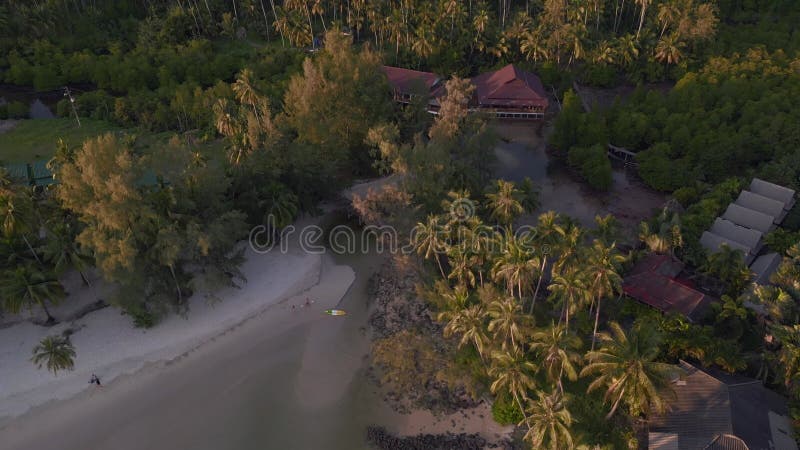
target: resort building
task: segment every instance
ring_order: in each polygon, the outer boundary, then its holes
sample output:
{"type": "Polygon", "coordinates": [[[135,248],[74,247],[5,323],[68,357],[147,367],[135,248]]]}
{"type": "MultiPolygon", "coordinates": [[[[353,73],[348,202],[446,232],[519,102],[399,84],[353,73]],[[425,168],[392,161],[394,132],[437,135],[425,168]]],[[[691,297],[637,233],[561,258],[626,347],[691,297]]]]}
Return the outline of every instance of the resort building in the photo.
{"type": "Polygon", "coordinates": [[[716,219],[712,227],[701,235],[700,243],[709,252],[717,252],[724,245],[742,252],[745,263],[755,275],[755,283],[766,284],[781,262],[780,254],[770,253],[759,256],[763,246],[763,236],[780,224],[795,204],[794,190],[755,178],[751,182],[748,190],[743,190],[735,201],[729,205],[724,214],[716,219]]]}
{"type": "Polygon", "coordinates": [[[675,397],[671,397],[669,410],[663,414],[653,413],[648,419],[648,450],[701,450],[706,449],[723,450],[797,450],[786,400],[781,396],[765,388],[760,381],[736,375],[701,368],[684,361],[680,361],[681,375],[671,383],[675,397]]]}
{"type": "MultiPolygon", "coordinates": [[[[509,119],[542,119],[549,104],[546,93],[540,80],[536,75],[510,64],[498,70],[481,74],[470,80],[475,87],[475,91],[469,105],[471,112],[479,111],[488,113],[498,118],[509,119]]],[[[425,95],[429,96],[428,112],[438,114],[439,98],[445,94],[443,79],[436,74],[388,66],[383,68],[393,92],[394,100],[407,105],[414,96],[425,95]]]]}
{"type": "Polygon", "coordinates": [[[697,322],[702,318],[713,299],[693,288],[691,282],[678,276],[684,268],[684,264],[672,256],[666,255],[650,254],[640,260],[623,280],[623,292],[630,297],[635,299],[664,313],[678,313],[684,316],[691,322],[697,322]]]}

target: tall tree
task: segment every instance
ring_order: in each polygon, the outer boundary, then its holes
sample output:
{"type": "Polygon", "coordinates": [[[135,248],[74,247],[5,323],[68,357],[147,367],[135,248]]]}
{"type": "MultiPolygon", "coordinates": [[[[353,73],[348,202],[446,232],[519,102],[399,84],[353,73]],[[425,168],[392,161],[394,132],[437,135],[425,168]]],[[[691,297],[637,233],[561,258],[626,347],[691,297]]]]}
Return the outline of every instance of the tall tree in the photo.
{"type": "Polygon", "coordinates": [[[666,410],[671,378],[678,372],[676,367],[658,361],[660,351],[661,337],[656,328],[644,322],[637,322],[627,335],[618,323],[612,321],[609,326],[611,333],[603,333],[599,335],[601,346],[599,350],[589,352],[586,356],[588,363],[581,372],[581,376],[594,376],[587,392],[605,388],[605,400],[613,404],[606,418],[612,417],[621,404],[626,406],[631,416],[647,415],[652,411],[662,413],[666,410]]]}
{"type": "Polygon", "coordinates": [[[31,361],[40,368],[44,366],[55,375],[61,370],[74,370],[74,360],[76,353],[73,346],[67,338],[59,336],[47,336],[40,341],[33,349],[33,354],[31,361]]]}

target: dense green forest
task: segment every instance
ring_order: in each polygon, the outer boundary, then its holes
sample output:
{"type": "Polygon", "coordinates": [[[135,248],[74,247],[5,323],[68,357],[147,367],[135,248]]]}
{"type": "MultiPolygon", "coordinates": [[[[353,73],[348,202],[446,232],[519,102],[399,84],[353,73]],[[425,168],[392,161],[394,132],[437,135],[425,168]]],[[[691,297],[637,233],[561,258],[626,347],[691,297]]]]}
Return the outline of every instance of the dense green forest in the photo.
{"type": "MultiPolygon", "coordinates": [[[[55,108],[61,125],[79,116],[93,135],[64,128],[64,138],[34,145],[28,163],[45,156],[57,183],[47,188],[26,186],[4,171],[0,180],[2,227],[0,274],[2,312],[42,308],[49,326],[59,320],[47,308],[67,297],[59,277],[73,269],[91,284],[90,270],[123,287],[111,301],[138,326],[149,327],[169,313],[188,313],[188,296],[241,282],[242,238],[271,214],[282,228],[359,177],[401,174],[399,186],[355,200],[353,206],[366,224],[394,224],[415,247],[422,275],[418,291],[438,322],[445,346],[414,327],[375,343],[375,361],[399,387],[420,385],[431,376],[478,395],[491,396],[496,420],[518,425],[533,448],[636,447],[635,427],[669,403],[656,389],[666,385],[679,358],[756,377],[793,399],[793,417],[800,418],[800,315],[800,219],[797,207],[766,243],[785,258],[771,285],[748,289],[750,275],[736,251],[707,255],[698,244],[699,236],[753,176],[800,189],[800,83],[800,8],[794,0],[537,0],[497,1],[236,0],[7,1],[0,5],[0,81],[48,95],[71,86],[76,102],[63,98],[55,108]],[[467,111],[474,87],[463,78],[511,62],[537,72],[555,97],[549,147],[595,189],[606,190],[614,183],[606,149],[609,143],[636,152],[637,173],[649,187],[672,194],[677,206],[643,223],[635,248],[619,249],[620,233],[613,217],[599,217],[591,230],[553,212],[538,216],[534,233],[519,235],[515,220],[538,209],[536,186],[492,180],[490,164],[497,139],[487,118],[467,111]],[[721,300],[700,324],[649,309],[620,294],[620,279],[636,260],[650,253],[671,254],[688,263],[698,283],[721,300]],[[432,70],[448,78],[438,117],[429,116],[423,97],[402,108],[393,105],[381,64],[432,70]],[[587,112],[571,88],[575,82],[600,88],[637,85],[633,94],[587,112]],[[463,203],[475,206],[469,219],[448,213],[463,203]],[[744,303],[762,304],[767,314],[759,318],[744,303]],[[627,370],[636,370],[624,386],[614,381],[627,370]],[[409,368],[407,355],[430,355],[409,368]]],[[[35,360],[53,370],[70,367],[74,352],[67,340],[51,337],[37,347],[35,360]]],[[[52,139],[45,121],[20,123],[24,140],[52,139]]],[[[0,105],[0,119],[25,117],[25,104],[0,105]]],[[[14,150],[0,147],[0,158],[5,164],[14,150]]]]}

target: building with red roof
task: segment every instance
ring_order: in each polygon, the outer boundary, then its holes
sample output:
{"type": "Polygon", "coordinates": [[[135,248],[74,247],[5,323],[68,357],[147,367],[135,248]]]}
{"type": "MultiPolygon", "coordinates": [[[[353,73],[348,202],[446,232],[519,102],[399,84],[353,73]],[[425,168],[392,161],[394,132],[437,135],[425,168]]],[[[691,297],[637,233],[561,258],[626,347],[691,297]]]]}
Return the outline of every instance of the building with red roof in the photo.
{"type": "Polygon", "coordinates": [[[542,118],[548,105],[547,95],[539,78],[534,74],[520,69],[510,64],[496,71],[484,73],[471,79],[476,88],[477,107],[483,110],[494,112],[497,117],[520,118],[542,118]]]}
{"type": "MultiPolygon", "coordinates": [[[[475,92],[469,106],[471,110],[487,112],[499,118],[524,119],[538,119],[543,117],[549,103],[541,81],[535,74],[522,70],[510,64],[498,70],[481,74],[471,79],[475,92]]],[[[414,95],[426,94],[430,97],[429,112],[437,114],[439,106],[438,98],[445,94],[444,84],[441,77],[432,73],[387,66],[383,66],[395,100],[406,105],[414,95]]]]}
{"type": "Polygon", "coordinates": [[[712,299],[694,288],[688,280],[678,278],[684,264],[672,257],[667,255],[650,254],[638,262],[633,269],[623,280],[623,292],[627,295],[664,313],[676,312],[683,315],[693,322],[701,319],[712,299]]]}

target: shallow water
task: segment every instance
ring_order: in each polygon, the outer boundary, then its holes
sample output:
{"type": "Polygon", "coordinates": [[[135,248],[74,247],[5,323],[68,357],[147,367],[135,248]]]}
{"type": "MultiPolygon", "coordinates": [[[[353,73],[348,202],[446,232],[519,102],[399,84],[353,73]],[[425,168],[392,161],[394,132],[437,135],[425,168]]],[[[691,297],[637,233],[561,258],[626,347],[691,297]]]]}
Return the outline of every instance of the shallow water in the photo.
{"type": "MultiPolygon", "coordinates": [[[[649,189],[636,180],[634,170],[621,166],[614,166],[612,175],[614,182],[610,192],[597,192],[577,178],[558,162],[551,159],[545,149],[545,138],[538,135],[538,130],[521,124],[500,127],[500,134],[509,139],[500,143],[495,149],[496,163],[495,172],[498,178],[519,182],[528,176],[538,186],[540,193],[540,208],[533,216],[546,211],[552,210],[575,219],[585,226],[593,226],[595,215],[612,214],[626,226],[636,225],[641,220],[649,216],[665,202],[665,196],[649,189]]],[[[523,223],[534,221],[534,217],[522,218],[523,223]]]]}
{"type": "Polygon", "coordinates": [[[9,102],[16,101],[25,103],[29,105],[29,118],[36,119],[43,119],[54,118],[55,105],[62,97],[59,91],[52,91],[45,93],[36,93],[33,89],[8,85],[0,85],[0,105],[9,102]]]}

